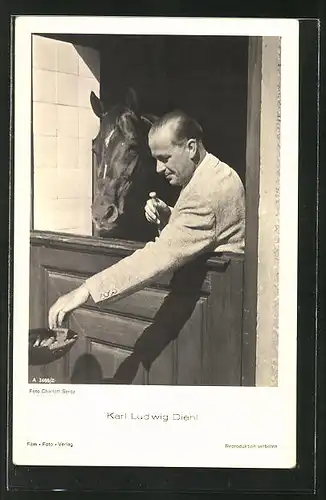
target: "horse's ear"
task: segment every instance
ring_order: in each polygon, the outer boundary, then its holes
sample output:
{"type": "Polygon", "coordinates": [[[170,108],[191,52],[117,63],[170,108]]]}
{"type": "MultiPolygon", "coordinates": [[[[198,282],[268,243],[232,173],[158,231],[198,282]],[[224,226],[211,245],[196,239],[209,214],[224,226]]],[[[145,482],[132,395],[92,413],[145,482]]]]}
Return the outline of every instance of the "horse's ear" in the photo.
{"type": "Polygon", "coordinates": [[[90,103],[93,111],[97,117],[102,118],[105,112],[103,104],[100,98],[99,99],[93,91],[91,91],[90,96],[90,103]]]}
{"type": "Polygon", "coordinates": [[[136,91],[131,87],[129,87],[127,91],[126,98],[126,103],[129,108],[130,108],[137,116],[139,112],[139,108],[138,97],[136,91]]]}

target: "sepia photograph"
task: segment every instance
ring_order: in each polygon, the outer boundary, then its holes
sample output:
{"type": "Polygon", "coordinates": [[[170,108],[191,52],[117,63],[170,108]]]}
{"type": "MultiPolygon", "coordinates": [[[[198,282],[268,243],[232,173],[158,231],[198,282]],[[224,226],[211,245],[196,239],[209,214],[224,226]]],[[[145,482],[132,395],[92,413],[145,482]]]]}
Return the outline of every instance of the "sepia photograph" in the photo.
{"type": "MultiPolygon", "coordinates": [[[[296,231],[297,109],[295,100],[299,78],[289,79],[297,70],[297,27],[292,19],[294,46],[287,44],[287,21],[253,25],[247,20],[217,20],[222,29],[198,29],[189,30],[184,22],[174,33],[168,19],[156,20],[158,28],[149,29],[150,18],[142,25],[133,20],[108,18],[86,25],[85,21],[37,18],[22,19],[20,44],[16,43],[15,106],[15,187],[25,201],[15,213],[16,221],[24,219],[27,249],[17,265],[23,267],[25,280],[13,292],[20,294],[14,305],[17,322],[26,320],[19,346],[14,328],[14,367],[20,384],[27,384],[29,398],[38,397],[67,398],[86,386],[90,408],[102,389],[116,398],[129,397],[128,386],[155,386],[154,391],[180,389],[192,400],[191,390],[238,388],[245,399],[248,389],[277,391],[281,384],[281,355],[288,359],[288,383],[291,387],[291,401],[295,404],[295,324],[296,262],[286,260],[292,242],[281,245],[281,227],[295,245],[296,231]],[[294,181],[287,193],[288,208],[283,217],[282,182],[294,181]],[[287,339],[282,325],[281,309],[290,317],[287,339]],[[283,296],[289,301],[280,303],[281,270],[285,273],[283,296]],[[27,46],[24,59],[19,51],[24,41],[27,46]]],[[[205,419],[193,404],[185,409],[142,411],[114,406],[107,409],[106,420],[127,420],[196,421],[205,419]]],[[[280,444],[266,438],[265,448],[277,448],[280,444]]],[[[241,447],[233,443],[223,445],[227,451],[241,447]]],[[[258,448],[258,441],[253,441],[243,448],[258,448]]],[[[27,449],[34,446],[32,437],[26,442],[27,449]]],[[[293,418],[294,404],[288,414],[293,418]]]]}
{"type": "Polygon", "coordinates": [[[58,383],[99,383],[205,385],[277,385],[278,337],[277,281],[278,277],[278,208],[281,45],[279,37],[242,37],[87,35],[52,35],[32,34],[32,190],[30,312],[30,359],[29,382],[49,377],[58,383]],[[257,283],[259,215],[267,238],[262,241],[264,255],[257,283]],[[259,187],[271,190],[259,214],[259,187]]]}

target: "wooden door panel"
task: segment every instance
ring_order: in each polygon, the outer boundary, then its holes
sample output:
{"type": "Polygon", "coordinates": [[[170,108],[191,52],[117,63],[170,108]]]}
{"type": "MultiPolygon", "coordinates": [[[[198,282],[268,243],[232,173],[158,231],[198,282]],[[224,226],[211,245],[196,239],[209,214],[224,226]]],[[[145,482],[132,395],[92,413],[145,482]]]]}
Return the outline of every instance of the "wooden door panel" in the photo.
{"type": "Polygon", "coordinates": [[[159,356],[153,361],[149,368],[148,381],[149,384],[162,385],[175,385],[176,381],[175,368],[175,353],[176,347],[175,342],[171,342],[166,348],[161,351],[159,356]]]}
{"type": "Polygon", "coordinates": [[[226,273],[212,273],[212,285],[214,292],[208,297],[208,306],[210,311],[214,311],[214,314],[208,314],[206,322],[206,334],[203,338],[203,383],[210,384],[210,380],[219,380],[219,385],[231,385],[236,386],[241,384],[241,365],[242,333],[242,297],[243,275],[243,262],[234,260],[228,268],[226,273]]]}
{"type": "MultiPolygon", "coordinates": [[[[57,366],[61,360],[48,366],[47,371],[57,381],[71,381],[75,383],[108,383],[115,375],[122,362],[129,358],[132,353],[134,345],[146,327],[150,325],[149,321],[126,315],[128,311],[124,311],[125,316],[119,315],[108,309],[100,309],[93,304],[92,306],[84,306],[73,312],[65,322],[65,326],[69,327],[78,334],[78,341],[65,358],[64,376],[62,375],[63,365],[57,366]],[[62,373],[60,378],[57,372],[62,373]]],[[[76,287],[80,283],[80,278],[62,275],[47,270],[46,274],[47,292],[47,309],[58,297],[76,287]]],[[[128,375],[127,379],[128,383],[145,383],[144,367],[140,363],[132,378],[128,375]]],[[[165,295],[158,291],[153,295],[161,303],[165,295]]],[[[131,303],[130,309],[133,313],[138,312],[131,303]]],[[[152,291],[148,290],[146,294],[148,298],[152,291]]],[[[146,314],[146,309],[143,305],[142,312],[146,314]]],[[[153,306],[150,310],[152,316],[153,306]]],[[[146,304],[151,302],[147,300],[146,304]]],[[[121,382],[117,379],[117,383],[121,382]]]]}
{"type": "Polygon", "coordinates": [[[102,374],[102,379],[112,379],[121,363],[132,353],[125,349],[116,346],[103,344],[94,340],[90,340],[90,353],[96,360],[99,364],[101,368],[102,374]]]}
{"type": "Polygon", "coordinates": [[[68,361],[67,355],[66,357],[46,365],[42,366],[30,366],[28,374],[28,383],[41,383],[50,379],[50,383],[66,383],[68,379],[67,374],[67,370],[66,365],[68,361]]]}
{"type": "Polygon", "coordinates": [[[115,315],[102,311],[87,309],[83,307],[73,313],[80,334],[89,338],[96,339],[103,342],[110,342],[110,343],[131,349],[134,347],[135,343],[149,323],[142,320],[115,315]]]}
{"type": "MultiPolygon", "coordinates": [[[[79,335],[78,341],[65,358],[65,364],[61,360],[45,367],[46,374],[51,375],[57,382],[70,381],[77,383],[95,383],[109,382],[124,360],[127,367],[121,369],[127,383],[147,383],[147,374],[142,363],[137,363],[138,369],[133,368],[133,361],[129,360],[136,342],[155,315],[162,304],[167,294],[167,290],[151,289],[145,289],[124,300],[112,304],[104,301],[99,307],[90,299],[86,305],[71,314],[65,322],[65,326],[69,327],[79,335]]],[[[86,277],[79,274],[73,275],[74,270],[64,274],[57,269],[52,269],[47,266],[44,270],[45,293],[43,297],[45,310],[63,294],[79,286],[86,277]]],[[[117,383],[121,382],[117,378],[117,383]]]]}
{"type": "MultiPolygon", "coordinates": [[[[147,288],[135,293],[131,296],[113,303],[109,301],[104,301],[100,303],[100,305],[95,304],[92,299],[88,300],[87,305],[114,313],[146,319],[153,319],[161,306],[165,297],[167,296],[168,291],[163,289],[147,288]]],[[[48,282],[47,286],[56,288],[57,292],[57,296],[67,293],[79,286],[83,283],[86,277],[60,274],[58,271],[54,271],[48,268],[45,268],[48,282]]]]}
{"type": "MultiPolygon", "coordinates": [[[[101,366],[102,374],[102,383],[112,383],[114,382],[119,383],[115,376],[119,368],[125,360],[126,361],[131,355],[133,351],[128,350],[115,346],[102,344],[96,341],[90,341],[90,352],[101,366]]],[[[144,384],[146,377],[145,371],[142,365],[139,365],[138,369],[133,379],[132,383],[137,384],[144,384]]]]}
{"type": "Polygon", "coordinates": [[[178,385],[198,385],[202,383],[202,375],[203,339],[206,333],[205,323],[207,314],[207,297],[201,297],[198,301],[192,314],[189,320],[179,333],[177,340],[177,381],[178,385]]]}
{"type": "MultiPolygon", "coordinates": [[[[88,253],[87,248],[80,252],[76,249],[70,250],[70,246],[67,241],[67,248],[61,248],[43,247],[39,247],[38,250],[37,262],[42,262],[42,267],[62,274],[85,278],[89,277],[115,264],[123,257],[129,255],[132,251],[122,250],[120,246],[116,256],[114,248],[110,254],[105,246],[106,241],[102,239],[98,242],[104,246],[103,254],[98,251],[102,249],[98,247],[96,253],[93,246],[88,253]],[[122,252],[122,256],[118,255],[122,252]]],[[[160,287],[169,287],[172,275],[172,273],[166,273],[159,278],[160,287]]],[[[128,242],[126,242],[124,247],[128,248],[128,242]]],[[[66,237],[68,241],[73,237],[66,237]]],[[[53,237],[57,236],[54,232],[53,237]]],[[[81,239],[77,237],[74,239],[81,239]]]]}
{"type": "Polygon", "coordinates": [[[39,378],[42,376],[41,367],[37,366],[29,366],[28,375],[28,383],[39,383],[39,378]]]}
{"type": "Polygon", "coordinates": [[[56,361],[43,366],[36,366],[30,367],[29,374],[29,383],[37,383],[42,381],[42,379],[51,379],[51,383],[66,383],[68,380],[68,375],[67,377],[69,360],[68,355],[56,361]]]}
{"type": "MultiPolygon", "coordinates": [[[[89,339],[85,336],[80,334],[79,329],[79,322],[76,321],[74,314],[70,316],[67,326],[77,333],[79,337],[76,343],[65,357],[67,361],[66,364],[66,374],[65,374],[67,382],[74,382],[73,377],[73,371],[76,366],[77,361],[84,355],[89,353],[89,339]]],[[[85,378],[84,376],[84,384],[85,382],[85,378]]]]}
{"type": "MultiPolygon", "coordinates": [[[[243,258],[214,257],[185,268],[173,276],[168,274],[161,277],[149,287],[116,302],[105,301],[95,304],[92,299],[67,317],[64,323],[78,334],[78,340],[65,357],[46,366],[30,367],[29,378],[41,376],[53,377],[57,383],[100,383],[194,385],[241,385],[242,313],[243,258]]],[[[31,289],[30,324],[33,328],[46,326],[48,309],[61,295],[77,287],[88,277],[127,255],[131,251],[130,242],[103,241],[93,242],[86,238],[42,235],[37,237],[31,248],[31,289]]]]}

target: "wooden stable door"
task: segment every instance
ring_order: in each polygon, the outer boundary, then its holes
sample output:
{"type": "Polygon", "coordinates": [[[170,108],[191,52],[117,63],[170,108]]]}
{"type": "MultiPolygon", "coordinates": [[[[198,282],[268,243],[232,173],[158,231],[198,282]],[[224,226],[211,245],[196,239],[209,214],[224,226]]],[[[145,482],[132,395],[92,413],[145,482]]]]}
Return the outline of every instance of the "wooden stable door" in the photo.
{"type": "MultiPolygon", "coordinates": [[[[158,280],[152,285],[126,298],[111,304],[107,301],[96,304],[91,299],[82,307],[73,312],[66,321],[66,325],[77,333],[79,338],[68,354],[61,359],[44,366],[30,366],[29,381],[42,377],[52,377],[56,383],[99,383],[197,385],[240,385],[242,365],[242,282],[243,260],[241,256],[233,258],[223,257],[203,258],[182,269],[174,275],[168,274],[158,280]]],[[[31,241],[30,308],[30,328],[46,327],[48,308],[58,297],[80,285],[84,279],[113,264],[142,245],[129,242],[109,241],[34,232],[31,241]]]]}

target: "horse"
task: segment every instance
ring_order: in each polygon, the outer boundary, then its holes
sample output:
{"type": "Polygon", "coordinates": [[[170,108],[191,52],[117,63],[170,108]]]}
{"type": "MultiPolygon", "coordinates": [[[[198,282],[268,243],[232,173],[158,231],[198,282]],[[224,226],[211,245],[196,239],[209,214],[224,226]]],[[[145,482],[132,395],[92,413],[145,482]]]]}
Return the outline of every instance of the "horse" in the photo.
{"type": "Polygon", "coordinates": [[[174,205],[179,192],[168,184],[167,180],[156,172],[156,163],[151,154],[148,144],[148,132],[156,116],[140,114],[136,92],[129,88],[124,103],[111,106],[107,108],[102,100],[92,91],[90,95],[91,107],[96,116],[100,118],[100,126],[99,133],[93,141],[92,149],[96,160],[96,184],[95,194],[91,208],[92,217],[98,236],[109,238],[115,238],[140,241],[148,241],[154,239],[158,232],[157,227],[146,220],[144,207],[151,191],[155,191],[157,195],[170,205],[174,205]]]}

